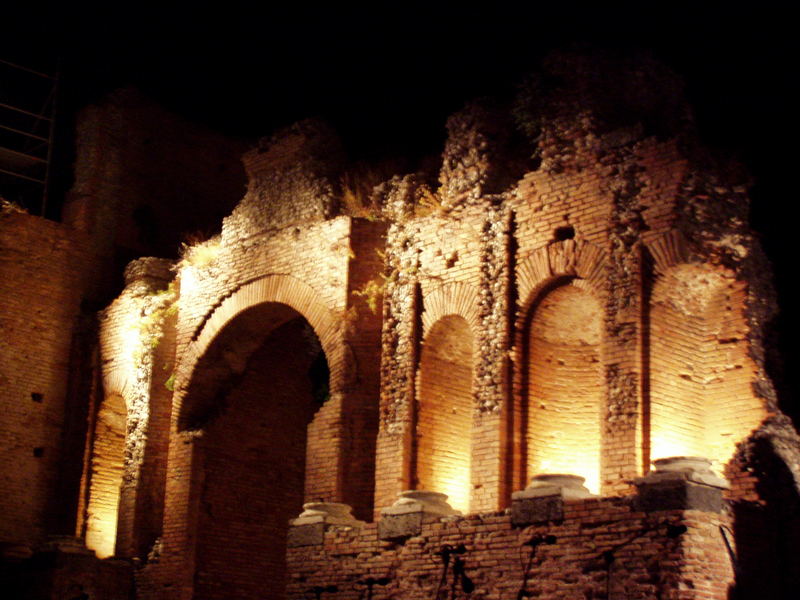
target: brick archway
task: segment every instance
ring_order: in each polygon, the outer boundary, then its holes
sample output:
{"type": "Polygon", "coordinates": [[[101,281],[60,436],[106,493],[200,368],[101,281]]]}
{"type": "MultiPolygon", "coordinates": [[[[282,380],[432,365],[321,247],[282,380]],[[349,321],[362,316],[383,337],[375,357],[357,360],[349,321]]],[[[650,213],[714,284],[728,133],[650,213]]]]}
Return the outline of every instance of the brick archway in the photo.
{"type": "Polygon", "coordinates": [[[648,287],[648,305],[646,324],[649,342],[647,354],[648,395],[645,400],[649,426],[646,450],[651,460],[679,455],[710,458],[719,472],[733,455],[737,444],[749,436],[767,415],[763,401],[752,392],[758,369],[749,353],[748,325],[745,318],[746,285],[727,270],[691,263],[682,263],[660,270],[648,287]]]}
{"type": "MultiPolygon", "coordinates": [[[[316,395],[321,378],[313,376],[314,366],[323,354],[306,320],[296,311],[283,304],[262,303],[235,318],[217,337],[207,353],[214,358],[220,357],[216,349],[224,346],[226,355],[245,332],[257,346],[242,363],[231,384],[224,386],[214,399],[217,403],[202,422],[203,434],[194,440],[203,482],[194,501],[198,507],[194,530],[195,540],[194,596],[208,600],[230,598],[279,600],[284,599],[286,538],[289,520],[300,514],[308,492],[315,489],[313,473],[321,466],[313,449],[316,440],[308,440],[309,426],[323,407],[324,396],[316,395]],[[260,325],[267,331],[265,336],[257,335],[260,325]]],[[[200,369],[210,368],[205,360],[200,369]]],[[[232,367],[223,361],[223,369],[232,367]]]]}
{"type": "Polygon", "coordinates": [[[175,373],[175,390],[173,417],[177,416],[176,426],[181,430],[187,427],[186,414],[191,407],[184,406],[194,374],[198,364],[220,332],[238,316],[258,305],[268,303],[283,304],[293,309],[308,321],[318,338],[328,360],[331,374],[331,393],[339,392],[344,382],[344,346],[341,341],[341,328],[331,309],[317,299],[321,296],[311,286],[292,276],[275,274],[246,283],[221,300],[214,310],[207,315],[196,328],[191,341],[179,358],[175,373]]]}
{"type": "Polygon", "coordinates": [[[423,301],[422,324],[423,339],[429,334],[432,327],[441,319],[447,316],[456,315],[464,319],[473,333],[477,331],[479,322],[478,305],[478,292],[473,286],[463,283],[454,282],[441,285],[426,294],[423,301]]]}
{"type": "Polygon", "coordinates": [[[587,289],[599,298],[603,298],[605,251],[590,242],[576,242],[571,239],[541,247],[528,254],[519,261],[516,271],[517,296],[520,300],[518,318],[524,315],[540,294],[552,281],[565,277],[574,278],[574,285],[587,289]]]}
{"type": "Polygon", "coordinates": [[[749,348],[752,332],[745,316],[747,287],[729,268],[710,266],[680,232],[672,231],[646,241],[652,271],[646,283],[646,326],[648,340],[646,370],[649,383],[645,407],[648,425],[644,453],[652,460],[676,454],[698,454],[712,459],[720,472],[733,454],[736,444],[748,436],[767,415],[764,402],[751,391],[759,373],[749,348]]]}
{"type": "Polygon", "coordinates": [[[347,356],[342,336],[343,330],[333,310],[321,302],[318,292],[299,279],[278,273],[250,281],[223,298],[196,328],[191,340],[178,355],[168,465],[170,474],[167,483],[164,524],[164,556],[158,569],[158,576],[181,581],[188,594],[193,590],[197,556],[197,529],[201,513],[206,449],[202,443],[204,424],[193,419],[215,403],[216,394],[226,394],[225,379],[236,365],[224,360],[220,361],[219,342],[223,348],[231,340],[239,340],[245,347],[237,349],[238,364],[246,365],[248,357],[259,348],[270,332],[297,317],[302,317],[314,332],[327,359],[329,368],[329,397],[316,412],[307,428],[306,456],[313,459],[305,465],[304,499],[321,498],[332,501],[342,501],[346,478],[344,474],[343,445],[347,443],[343,429],[342,416],[347,356]],[[248,332],[258,332],[250,339],[236,334],[241,324],[248,332]],[[259,330],[259,321],[266,318],[263,331],[259,330]],[[204,385],[204,380],[210,377],[210,385],[204,385]]]}
{"type": "Polygon", "coordinates": [[[565,277],[555,279],[539,293],[525,314],[524,326],[521,330],[521,358],[519,369],[521,449],[526,479],[538,474],[565,473],[584,477],[586,486],[594,493],[599,492],[602,455],[601,426],[605,387],[602,373],[601,352],[603,336],[602,329],[602,309],[597,297],[584,287],[575,284],[581,280],[565,277]]]}

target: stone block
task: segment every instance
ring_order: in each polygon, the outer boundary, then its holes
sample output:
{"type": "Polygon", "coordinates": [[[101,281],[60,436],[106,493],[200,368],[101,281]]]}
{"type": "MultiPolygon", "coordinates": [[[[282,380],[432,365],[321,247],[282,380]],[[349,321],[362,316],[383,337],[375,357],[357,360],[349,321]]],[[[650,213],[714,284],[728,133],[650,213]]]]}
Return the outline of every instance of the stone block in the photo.
{"type": "Polygon", "coordinates": [[[702,457],[669,457],[654,461],[655,469],[644,477],[634,480],[637,490],[634,506],[636,510],[648,512],[666,510],[699,510],[707,512],[721,512],[724,505],[722,497],[723,490],[729,487],[728,483],[710,470],[710,461],[702,457]]]}
{"type": "Polygon", "coordinates": [[[710,486],[684,480],[680,481],[668,481],[651,484],[640,484],[634,502],[634,508],[638,511],[648,512],[668,510],[698,510],[719,513],[723,508],[722,489],[710,486]]]}
{"type": "Polygon", "coordinates": [[[315,545],[321,545],[324,541],[325,524],[321,522],[310,524],[296,525],[289,528],[287,539],[287,546],[291,548],[315,545]]]}
{"type": "Polygon", "coordinates": [[[384,515],[378,524],[378,535],[380,540],[394,540],[406,538],[421,534],[422,525],[424,518],[424,513],[420,511],[418,512],[409,512],[404,514],[384,515]]]}
{"type": "Polygon", "coordinates": [[[564,501],[562,495],[551,495],[526,498],[520,498],[512,500],[511,515],[511,521],[514,526],[524,526],[532,524],[563,519],[563,505],[564,501]]]}

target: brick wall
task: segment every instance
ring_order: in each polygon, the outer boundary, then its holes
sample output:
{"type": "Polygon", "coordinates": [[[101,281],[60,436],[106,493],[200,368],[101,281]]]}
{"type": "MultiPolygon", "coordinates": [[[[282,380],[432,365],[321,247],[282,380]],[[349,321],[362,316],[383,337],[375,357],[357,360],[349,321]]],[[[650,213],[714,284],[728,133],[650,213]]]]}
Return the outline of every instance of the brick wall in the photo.
{"type": "Polygon", "coordinates": [[[96,419],[90,468],[91,476],[91,491],[86,511],[85,540],[87,547],[94,550],[102,558],[114,556],[117,538],[117,524],[119,512],[120,490],[123,480],[125,445],[127,426],[127,409],[124,398],[117,394],[111,394],[102,400],[96,419]]]}
{"type": "Polygon", "coordinates": [[[100,401],[88,444],[91,456],[83,477],[87,500],[84,526],[78,530],[86,536],[86,545],[100,556],[145,557],[160,533],[163,508],[166,448],[171,392],[165,388],[174,357],[174,315],[169,311],[176,299],[174,284],[170,284],[172,262],[164,259],[146,258],[131,262],[126,269],[126,287],[118,298],[100,314],[101,378],[100,401]],[[113,426],[109,426],[105,417],[113,413],[113,426]]]}
{"type": "Polygon", "coordinates": [[[756,370],[746,348],[747,325],[744,318],[745,284],[735,280],[727,272],[686,265],[669,271],[654,283],[649,314],[650,427],[653,440],[651,456],[655,459],[671,455],[700,455],[715,459],[718,471],[731,457],[736,445],[747,437],[766,416],[766,407],[755,398],[749,382],[754,381],[756,370]]]}
{"type": "Polygon", "coordinates": [[[451,507],[468,513],[472,486],[479,484],[479,479],[473,480],[471,472],[473,403],[472,394],[473,337],[467,322],[459,316],[449,316],[440,320],[433,326],[423,342],[417,385],[418,396],[415,420],[415,477],[412,487],[446,493],[451,507]]]}
{"type": "Polygon", "coordinates": [[[89,234],[95,247],[109,259],[115,260],[115,267],[121,271],[127,262],[139,256],[173,256],[185,234],[205,234],[218,228],[220,221],[233,209],[244,188],[245,180],[240,158],[245,146],[168,112],[134,89],[126,88],[114,92],[96,104],[86,107],[77,117],[75,180],[64,209],[64,221],[89,234]]]}
{"type": "Polygon", "coordinates": [[[73,498],[77,498],[77,478],[62,482],[62,476],[73,473],[74,469],[63,465],[81,465],[81,451],[76,441],[85,435],[86,399],[72,397],[70,384],[81,374],[73,371],[72,353],[85,356],[87,349],[79,347],[78,338],[82,325],[82,301],[92,296],[93,284],[89,274],[96,270],[97,258],[89,251],[86,239],[68,226],[25,214],[1,212],[0,217],[0,290],[3,306],[0,324],[0,405],[0,445],[2,449],[3,483],[0,487],[0,539],[3,543],[31,545],[41,542],[45,533],[69,533],[75,526],[75,513],[64,515],[57,505],[74,508],[73,498]],[[71,431],[76,438],[66,439],[65,431],[71,431]]]}
{"type": "MultiPolygon", "coordinates": [[[[337,585],[336,598],[359,598],[365,577],[391,579],[375,597],[424,598],[435,591],[443,544],[465,544],[465,568],[477,587],[473,597],[505,598],[525,593],[549,597],[619,597],[726,598],[734,574],[723,531],[733,530],[732,547],[742,538],[726,516],[691,510],[648,514],[634,510],[633,481],[649,471],[651,459],[678,453],[710,456],[718,470],[733,457],[731,502],[757,503],[763,496],[742,452],[775,405],[760,353],[768,295],[762,275],[754,275],[760,249],[742,222],[748,203],[740,185],[696,158],[697,148],[649,134],[642,125],[616,122],[604,102],[578,106],[587,90],[542,96],[553,104],[537,117],[534,154],[541,164],[503,155],[510,140],[487,107],[472,105],[451,119],[437,191],[416,176],[397,177],[376,188],[369,204],[385,224],[341,214],[337,180],[341,157],[328,129],[307,121],[280,133],[246,156],[250,184],[245,198],[223,224],[222,234],[187,253],[179,268],[180,301],[175,331],[175,385],[170,420],[161,557],[148,563],[138,578],[142,598],[172,598],[279,595],[281,545],[264,541],[281,533],[259,512],[267,484],[250,450],[267,455],[275,450],[255,427],[263,411],[254,389],[295,389],[298,351],[290,342],[271,347],[266,335],[299,315],[311,326],[330,365],[329,398],[312,415],[284,414],[282,406],[268,409],[287,436],[284,461],[293,464],[302,441],[298,423],[307,422],[302,485],[296,467],[279,483],[294,495],[272,511],[283,520],[296,514],[298,499],[348,502],[363,520],[378,514],[409,486],[444,491],[467,516],[423,525],[422,533],[403,542],[379,541],[375,522],[358,529],[329,529],[322,544],[288,549],[290,597],[324,592],[312,588],[337,585]],[[605,497],[566,504],[564,516],[533,528],[513,528],[507,511],[512,493],[541,471],[576,472],[605,497]],[[558,541],[540,546],[525,575],[518,556],[531,536],[548,534],[558,541]],[[253,381],[239,412],[223,408],[253,381]],[[276,580],[271,588],[251,575],[268,569],[276,580]],[[683,537],[671,537],[666,523],[688,527],[683,537]],[[257,377],[249,368],[266,355],[257,377]],[[213,505],[226,507],[218,523],[213,505]]],[[[740,529],[751,531],[758,519],[743,520],[740,529]]]]}
{"type": "MultiPolygon", "coordinates": [[[[240,555],[263,555],[273,576],[280,581],[280,545],[263,547],[264,540],[284,536],[287,518],[299,515],[301,500],[351,501],[358,515],[370,516],[372,507],[375,435],[377,430],[378,344],[380,313],[373,313],[361,291],[366,283],[379,275],[381,264],[377,251],[386,228],[381,224],[342,216],[325,221],[317,211],[303,212],[304,193],[328,187],[326,170],[317,171],[308,165],[283,178],[284,188],[299,192],[279,201],[294,202],[296,210],[278,210],[264,194],[284,192],[270,188],[276,160],[302,156],[294,146],[292,131],[287,138],[272,141],[287,148],[287,153],[254,152],[248,160],[251,183],[248,195],[224,224],[221,236],[202,245],[206,256],[201,262],[188,255],[180,266],[175,379],[163,535],[163,558],[144,570],[140,581],[146,597],[190,593],[197,586],[201,593],[222,594],[237,582],[215,571],[220,565],[225,528],[216,530],[214,541],[199,540],[195,532],[206,517],[203,490],[194,479],[199,472],[211,477],[206,439],[197,443],[197,432],[213,429],[220,399],[239,384],[246,365],[258,354],[268,332],[291,315],[305,317],[318,339],[330,370],[327,399],[307,418],[308,432],[301,439],[302,478],[287,474],[281,494],[301,493],[275,506],[269,516],[279,534],[253,537],[257,549],[240,555]],[[211,579],[194,574],[213,572],[211,579]],[[179,452],[175,444],[192,447],[179,452]],[[225,582],[214,589],[213,579],[225,582]],[[169,584],[180,580],[180,589],[169,584]]],[[[287,363],[271,381],[259,378],[261,388],[275,386],[295,368],[287,363]]],[[[263,594],[263,579],[241,583],[241,594],[263,594]]],[[[269,347],[275,363],[294,359],[288,348],[269,347]]],[[[235,485],[215,485],[218,502],[235,485]]],[[[244,522],[248,514],[232,512],[234,522],[244,522]]],[[[225,464],[233,451],[229,450],[213,464],[225,464]]],[[[281,432],[282,417],[277,411],[273,425],[281,432]]],[[[249,437],[229,429],[229,440],[249,437]]],[[[262,432],[250,432],[259,440],[262,432]]]]}
{"type": "MultiPolygon", "coordinates": [[[[481,514],[423,525],[420,534],[403,541],[380,541],[375,524],[359,529],[330,528],[322,545],[290,549],[287,553],[291,576],[286,597],[309,596],[314,587],[336,586],[337,592],[324,594],[323,599],[350,600],[365,597],[364,580],[386,578],[388,583],[374,586],[373,599],[433,599],[443,572],[442,560],[438,554],[444,545],[464,545],[464,572],[475,586],[470,598],[501,600],[518,597],[577,598],[694,598],[726,600],[734,572],[718,527],[730,524],[728,518],[698,511],[635,512],[627,500],[615,498],[565,502],[563,520],[520,528],[513,527],[507,512],[481,514]],[[532,557],[532,548],[523,544],[539,536],[554,536],[554,543],[539,545],[532,557]],[[688,527],[685,534],[673,538],[668,535],[667,524],[688,527]],[[603,554],[612,550],[614,560],[608,563],[603,554]]],[[[451,593],[453,558],[441,593],[451,593]]],[[[455,597],[466,597],[458,580],[455,597]]]]}
{"type": "Polygon", "coordinates": [[[588,293],[570,285],[554,288],[535,306],[528,332],[526,377],[528,385],[523,411],[526,416],[527,468],[528,478],[540,473],[555,472],[571,473],[585,477],[587,487],[595,493],[599,493],[600,453],[600,423],[604,392],[600,364],[600,312],[597,304],[588,293]]]}

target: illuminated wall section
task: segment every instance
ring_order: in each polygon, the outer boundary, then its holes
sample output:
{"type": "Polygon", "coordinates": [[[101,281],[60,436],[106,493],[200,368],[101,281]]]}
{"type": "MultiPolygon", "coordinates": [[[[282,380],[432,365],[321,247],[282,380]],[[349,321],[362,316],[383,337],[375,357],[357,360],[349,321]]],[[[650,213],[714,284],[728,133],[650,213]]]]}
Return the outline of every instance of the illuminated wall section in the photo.
{"type": "Polygon", "coordinates": [[[445,493],[451,506],[463,512],[469,511],[471,453],[473,346],[473,337],[467,322],[461,316],[447,316],[438,321],[431,329],[423,344],[418,379],[418,403],[416,437],[416,488],[445,493]]]}
{"type": "Polygon", "coordinates": [[[545,473],[562,473],[579,475],[587,479],[585,484],[594,494],[599,492],[600,454],[600,421],[603,391],[600,357],[601,328],[600,307],[591,294],[571,284],[554,288],[533,307],[526,336],[527,346],[526,398],[527,402],[526,436],[528,477],[545,473]]]}
{"type": "Polygon", "coordinates": [[[720,466],[731,458],[735,450],[735,446],[749,435],[767,415],[763,401],[754,395],[752,384],[756,376],[756,368],[748,353],[747,327],[743,312],[747,286],[742,281],[733,281],[721,286],[711,298],[706,309],[706,317],[709,325],[705,341],[706,382],[705,386],[708,399],[707,435],[709,446],[709,457],[717,461],[720,466]]]}
{"type": "Polygon", "coordinates": [[[722,273],[698,266],[683,265],[670,270],[658,280],[652,291],[650,317],[650,370],[651,460],[672,456],[701,456],[713,459],[716,471],[731,457],[735,445],[752,431],[765,415],[762,402],[753,396],[751,385],[755,370],[747,351],[747,328],[743,313],[746,286],[722,273]]]}
{"type": "Polygon", "coordinates": [[[111,395],[104,399],[97,417],[91,465],[91,478],[86,527],[86,545],[102,558],[113,556],[115,549],[120,492],[124,467],[124,455],[126,424],[126,409],[124,399],[119,395],[111,395]]]}
{"type": "Polygon", "coordinates": [[[650,334],[651,460],[672,456],[708,456],[708,450],[704,441],[705,417],[703,390],[704,366],[703,346],[705,327],[702,308],[708,289],[701,290],[695,286],[693,293],[689,293],[688,274],[674,269],[669,275],[660,279],[654,288],[650,316],[650,334]]]}

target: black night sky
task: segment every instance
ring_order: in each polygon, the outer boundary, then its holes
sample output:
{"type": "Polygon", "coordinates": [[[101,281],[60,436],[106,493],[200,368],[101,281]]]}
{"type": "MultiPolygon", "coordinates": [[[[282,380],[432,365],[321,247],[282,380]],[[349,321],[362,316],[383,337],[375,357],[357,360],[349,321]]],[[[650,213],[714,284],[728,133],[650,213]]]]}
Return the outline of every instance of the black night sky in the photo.
{"type": "Polygon", "coordinates": [[[253,141],[308,115],[325,117],[341,133],[353,157],[371,159],[394,155],[439,153],[443,142],[445,118],[473,97],[513,94],[515,84],[551,50],[581,42],[625,52],[649,51],[684,76],[700,132],[707,144],[738,155],[754,175],[752,220],[775,267],[783,314],[781,328],[789,374],[800,369],[794,339],[798,321],[792,310],[800,301],[791,284],[797,252],[794,217],[797,132],[795,85],[798,50],[795,20],[780,3],[664,2],[595,2],[586,7],[574,2],[480,3],[469,9],[465,3],[374,2],[365,6],[343,3],[287,3],[276,9],[264,3],[215,2],[205,9],[200,3],[176,3],[155,7],[140,2],[96,4],[62,2],[55,5],[40,4],[0,15],[0,58],[52,72],[60,58],[63,78],[62,106],[65,116],[117,86],[132,83],[173,111],[232,136],[253,141]]]}

